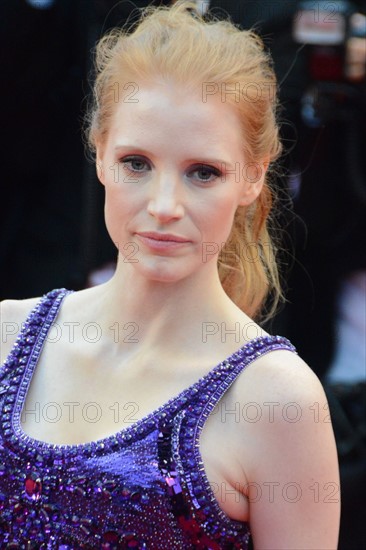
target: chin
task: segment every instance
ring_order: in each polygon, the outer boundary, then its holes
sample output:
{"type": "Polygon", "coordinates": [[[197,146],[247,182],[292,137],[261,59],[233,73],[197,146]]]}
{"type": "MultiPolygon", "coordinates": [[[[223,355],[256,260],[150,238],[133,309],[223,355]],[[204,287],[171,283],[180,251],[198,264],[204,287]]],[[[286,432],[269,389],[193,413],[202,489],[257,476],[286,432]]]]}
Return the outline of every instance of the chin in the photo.
{"type": "Polygon", "coordinates": [[[191,271],[185,261],[184,265],[180,262],[172,262],[171,259],[162,258],[158,261],[146,262],[140,261],[138,265],[135,265],[136,271],[148,280],[153,282],[168,283],[175,283],[191,275],[191,271]]]}

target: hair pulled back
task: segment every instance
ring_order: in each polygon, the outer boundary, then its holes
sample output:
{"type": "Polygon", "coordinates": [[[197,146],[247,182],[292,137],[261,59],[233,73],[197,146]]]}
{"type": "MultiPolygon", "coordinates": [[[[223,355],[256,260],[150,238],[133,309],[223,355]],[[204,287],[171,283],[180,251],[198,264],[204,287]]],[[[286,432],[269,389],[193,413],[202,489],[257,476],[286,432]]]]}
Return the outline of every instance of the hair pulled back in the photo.
{"type": "Polygon", "coordinates": [[[187,89],[202,86],[202,101],[209,101],[212,94],[220,94],[221,100],[233,105],[239,117],[243,133],[243,147],[246,157],[255,165],[266,158],[270,161],[261,193],[250,207],[238,206],[230,236],[226,243],[216,243],[221,249],[218,265],[220,278],[224,289],[231,299],[250,316],[257,319],[262,315],[268,318],[274,313],[278,300],[282,297],[276,260],[276,248],[268,229],[274,194],[269,182],[274,162],[279,156],[282,150],[276,118],[277,108],[276,80],[270,56],[265,50],[261,39],[251,31],[241,30],[227,20],[218,20],[213,17],[201,17],[192,2],[179,2],[171,7],[149,7],[142,10],[140,22],[132,32],[118,28],[107,33],[97,44],[95,60],[95,80],[93,90],[93,101],[86,118],[86,133],[89,146],[94,153],[97,143],[102,144],[107,135],[116,107],[116,90],[125,89],[137,82],[148,82],[158,78],[165,78],[174,81],[187,89]],[[267,299],[270,295],[271,301],[269,306],[267,299]]]}

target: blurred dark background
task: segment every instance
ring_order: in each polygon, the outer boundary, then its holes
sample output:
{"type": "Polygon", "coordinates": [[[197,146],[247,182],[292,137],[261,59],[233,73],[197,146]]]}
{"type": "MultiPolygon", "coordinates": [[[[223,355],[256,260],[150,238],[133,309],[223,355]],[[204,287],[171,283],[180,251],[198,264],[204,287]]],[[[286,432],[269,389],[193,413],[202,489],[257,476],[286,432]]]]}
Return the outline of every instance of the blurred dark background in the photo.
{"type": "MultiPolygon", "coordinates": [[[[364,332],[366,253],[366,91],[360,39],[366,35],[361,15],[366,13],[366,2],[323,2],[214,0],[199,3],[203,11],[208,7],[217,15],[228,15],[244,28],[255,27],[272,53],[280,86],[282,134],[286,150],[281,167],[283,175],[278,178],[282,207],[278,215],[284,251],[280,256],[288,302],[269,326],[270,331],[289,337],[326,386],[340,455],[344,498],[340,549],[366,549],[363,524],[366,510],[361,487],[365,487],[365,397],[364,332]],[[312,25],[299,25],[299,21],[322,22],[333,21],[333,33],[344,36],[333,44],[312,25]]],[[[89,91],[88,76],[92,67],[90,51],[100,36],[110,28],[137,19],[136,8],[148,5],[143,1],[91,0],[0,0],[1,97],[0,102],[2,135],[1,186],[0,298],[20,299],[41,295],[53,288],[65,287],[77,290],[102,280],[113,268],[117,253],[106,232],[103,216],[103,189],[96,179],[94,165],[87,159],[82,140],[82,120],[89,91]]]]}

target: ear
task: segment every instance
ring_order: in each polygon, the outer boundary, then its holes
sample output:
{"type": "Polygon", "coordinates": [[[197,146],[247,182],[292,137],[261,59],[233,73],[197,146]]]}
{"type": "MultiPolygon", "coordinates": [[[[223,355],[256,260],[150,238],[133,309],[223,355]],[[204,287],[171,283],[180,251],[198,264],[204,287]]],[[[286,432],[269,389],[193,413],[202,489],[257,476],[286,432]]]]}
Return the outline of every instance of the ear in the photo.
{"type": "Polygon", "coordinates": [[[248,206],[256,200],[262,190],[269,164],[269,156],[260,161],[251,161],[246,163],[242,171],[243,183],[238,205],[243,206],[248,206]]]}

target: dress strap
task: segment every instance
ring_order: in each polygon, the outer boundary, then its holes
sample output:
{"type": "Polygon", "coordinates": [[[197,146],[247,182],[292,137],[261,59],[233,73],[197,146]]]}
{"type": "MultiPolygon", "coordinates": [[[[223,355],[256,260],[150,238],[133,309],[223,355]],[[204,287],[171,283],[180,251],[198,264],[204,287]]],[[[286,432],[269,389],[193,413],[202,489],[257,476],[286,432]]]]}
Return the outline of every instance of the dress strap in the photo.
{"type": "MultiPolygon", "coordinates": [[[[204,519],[206,535],[219,542],[216,536],[217,525],[224,525],[226,535],[232,542],[232,548],[243,548],[235,541],[240,540],[249,540],[250,531],[247,523],[235,521],[228,517],[220,507],[217,501],[209,481],[206,475],[199,447],[201,433],[207,419],[223,396],[244,369],[261,356],[276,350],[287,350],[296,353],[295,347],[286,338],[278,336],[270,336],[257,338],[248,343],[213,370],[210,376],[204,378],[200,385],[190,397],[189,404],[169,425],[161,427],[160,457],[164,460],[165,448],[169,442],[174,463],[169,464],[165,463],[165,468],[161,470],[166,477],[168,485],[172,485],[176,494],[175,499],[178,516],[184,514],[184,509],[178,498],[181,492],[193,514],[192,525],[187,523],[187,530],[195,530],[195,517],[204,519]]],[[[217,548],[210,545],[203,548],[217,548]]]]}
{"type": "MultiPolygon", "coordinates": [[[[224,395],[242,372],[246,368],[257,359],[273,351],[280,350],[287,350],[296,353],[296,350],[289,340],[280,336],[269,336],[256,339],[239,350],[236,357],[237,361],[233,366],[231,361],[223,364],[226,369],[226,374],[220,380],[216,388],[206,392],[205,399],[201,399],[199,403],[193,407],[182,426],[182,432],[181,436],[182,446],[182,464],[186,474],[190,471],[198,473],[200,480],[199,485],[204,486],[204,491],[211,501],[218,515],[224,520],[228,519],[219,506],[206,476],[199,446],[201,433],[207,419],[224,395]],[[191,458],[190,462],[187,458],[191,458]]],[[[197,493],[192,496],[197,500],[197,493]]]]}
{"type": "Polygon", "coordinates": [[[61,302],[66,295],[72,292],[64,288],[59,289],[55,289],[45,294],[31,311],[23,323],[14,345],[0,370],[0,376],[14,370],[18,366],[24,365],[27,361],[23,358],[20,360],[16,359],[22,354],[30,355],[37,344],[39,346],[42,334],[46,331],[42,342],[43,343],[48,331],[58,312],[61,302]]]}
{"type": "Polygon", "coordinates": [[[0,421],[4,439],[9,439],[8,443],[12,445],[17,439],[16,431],[20,431],[20,418],[25,396],[40,353],[48,332],[59,310],[62,300],[70,291],[63,289],[56,289],[45,295],[32,310],[23,324],[16,341],[7,358],[0,369],[0,421]]]}

